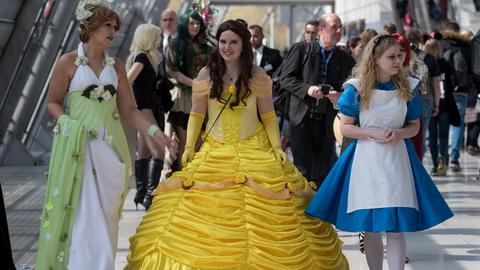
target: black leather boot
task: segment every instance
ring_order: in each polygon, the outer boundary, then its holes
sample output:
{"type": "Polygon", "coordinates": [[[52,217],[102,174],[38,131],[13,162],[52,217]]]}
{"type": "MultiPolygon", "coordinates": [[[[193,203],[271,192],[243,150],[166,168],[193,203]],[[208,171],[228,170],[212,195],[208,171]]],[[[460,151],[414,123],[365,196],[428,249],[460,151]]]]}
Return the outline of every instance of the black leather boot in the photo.
{"type": "Polygon", "coordinates": [[[154,189],[158,186],[159,181],[163,167],[163,160],[157,159],[152,159],[149,165],[148,176],[148,181],[147,192],[144,199],[143,204],[147,210],[148,210],[152,203],[153,198],[152,193],[154,189]]]}
{"type": "Polygon", "coordinates": [[[147,192],[148,174],[147,176],[148,170],[148,166],[149,160],[147,159],[138,159],[140,160],[135,160],[135,167],[136,189],[137,191],[134,198],[134,202],[137,209],[138,211],[138,204],[143,204],[144,198],[147,192]]]}

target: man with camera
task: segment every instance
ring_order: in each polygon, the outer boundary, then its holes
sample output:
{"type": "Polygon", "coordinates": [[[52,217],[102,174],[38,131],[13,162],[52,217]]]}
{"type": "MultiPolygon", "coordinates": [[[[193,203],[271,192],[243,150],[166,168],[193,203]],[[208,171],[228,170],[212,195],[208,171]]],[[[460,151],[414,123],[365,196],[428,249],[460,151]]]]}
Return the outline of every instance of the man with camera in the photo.
{"type": "Polygon", "coordinates": [[[341,93],[342,85],[350,74],[355,63],[354,59],[336,46],[342,35],[342,22],[336,14],[328,13],[321,16],[319,20],[319,40],[307,43],[301,42],[294,44],[285,60],[283,75],[280,82],[282,89],[286,89],[290,94],[286,113],[292,127],[290,140],[294,162],[297,167],[306,178],[320,184],[326,176],[336,159],[333,129],[333,122],[337,111],[336,107],[338,99],[341,93]]]}

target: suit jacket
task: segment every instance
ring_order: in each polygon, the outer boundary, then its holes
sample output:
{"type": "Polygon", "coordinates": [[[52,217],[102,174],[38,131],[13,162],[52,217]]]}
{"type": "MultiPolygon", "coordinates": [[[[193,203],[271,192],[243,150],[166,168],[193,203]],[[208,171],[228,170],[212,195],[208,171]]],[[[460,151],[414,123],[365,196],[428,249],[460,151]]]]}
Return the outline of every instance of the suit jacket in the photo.
{"type": "Polygon", "coordinates": [[[265,70],[267,74],[271,77],[281,64],[282,62],[282,58],[280,54],[279,50],[274,49],[264,46],[263,49],[263,53],[262,58],[260,63],[260,67],[265,70]]]}
{"type": "MultiPolygon", "coordinates": [[[[314,108],[316,113],[323,114],[333,122],[334,116],[336,112],[328,98],[321,99],[315,107],[316,99],[308,96],[307,91],[310,86],[322,83],[321,73],[324,61],[319,42],[309,42],[311,43],[298,42],[292,46],[291,50],[284,61],[282,72],[282,78],[280,82],[283,89],[287,89],[296,96],[290,97],[290,101],[288,114],[291,124],[295,126],[299,125],[303,120],[308,110],[314,108]],[[301,66],[304,59],[304,52],[308,52],[308,56],[305,60],[305,65],[301,66]],[[300,101],[297,97],[304,98],[300,101]]],[[[339,48],[335,48],[327,66],[326,78],[324,83],[332,85],[335,91],[342,91],[342,85],[350,75],[356,60],[339,48]]]]}

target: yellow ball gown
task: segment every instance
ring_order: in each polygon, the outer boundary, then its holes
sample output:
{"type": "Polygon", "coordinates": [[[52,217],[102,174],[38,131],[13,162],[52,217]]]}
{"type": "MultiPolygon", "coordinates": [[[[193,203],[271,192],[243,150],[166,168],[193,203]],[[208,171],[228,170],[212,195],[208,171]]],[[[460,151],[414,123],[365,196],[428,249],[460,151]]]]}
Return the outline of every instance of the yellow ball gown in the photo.
{"type": "MultiPolygon", "coordinates": [[[[156,190],[152,206],[143,218],[135,235],[131,238],[127,269],[138,270],[176,269],[180,270],[203,269],[301,269],[344,270],[349,268],[348,263],[342,252],[342,243],[333,227],[329,224],[303,214],[305,209],[314,194],[307,181],[290,162],[282,163],[276,160],[265,130],[257,115],[256,97],[271,96],[271,80],[265,73],[253,74],[249,85],[252,92],[245,103],[231,109],[227,106],[199,151],[183,170],[175,173],[167,180],[160,183],[156,190]]],[[[209,94],[212,82],[195,80],[193,86],[193,100],[209,94]]],[[[215,99],[208,99],[208,131],[223,105],[215,99]]],[[[227,90],[223,92],[226,99],[229,94],[227,90]]]]}

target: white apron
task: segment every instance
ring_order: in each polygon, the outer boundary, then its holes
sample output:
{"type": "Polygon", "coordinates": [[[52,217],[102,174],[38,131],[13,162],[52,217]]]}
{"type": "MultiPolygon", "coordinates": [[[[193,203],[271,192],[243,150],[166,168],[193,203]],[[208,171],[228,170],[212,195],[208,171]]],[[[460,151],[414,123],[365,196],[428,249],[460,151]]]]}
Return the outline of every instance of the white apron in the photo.
{"type": "MultiPolygon", "coordinates": [[[[372,140],[358,140],[355,151],[352,165],[348,195],[348,203],[347,214],[357,210],[396,207],[405,207],[418,209],[418,204],[410,161],[404,140],[399,141],[396,145],[392,145],[372,140]]],[[[397,96],[398,90],[380,90],[376,89],[371,99],[369,109],[360,112],[359,119],[361,128],[403,128],[408,105],[397,96]]]]}

